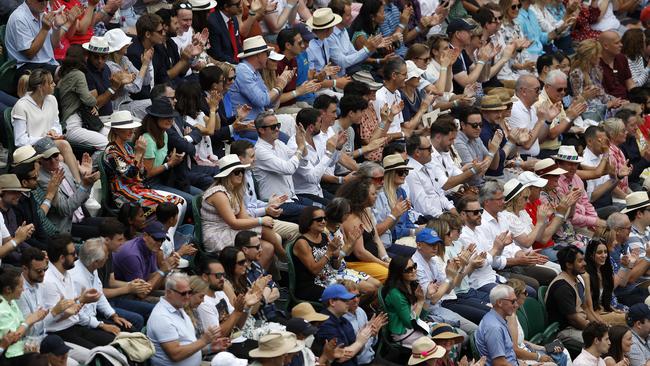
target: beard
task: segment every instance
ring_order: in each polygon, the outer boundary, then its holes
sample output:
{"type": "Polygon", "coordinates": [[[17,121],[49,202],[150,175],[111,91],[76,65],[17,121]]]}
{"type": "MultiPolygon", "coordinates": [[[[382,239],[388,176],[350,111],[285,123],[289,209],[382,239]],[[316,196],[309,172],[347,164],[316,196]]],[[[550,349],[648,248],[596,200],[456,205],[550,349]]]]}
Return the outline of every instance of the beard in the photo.
{"type": "Polygon", "coordinates": [[[223,282],[221,283],[216,285],[211,283],[209,285],[210,290],[215,291],[222,291],[223,289],[223,282]]]}

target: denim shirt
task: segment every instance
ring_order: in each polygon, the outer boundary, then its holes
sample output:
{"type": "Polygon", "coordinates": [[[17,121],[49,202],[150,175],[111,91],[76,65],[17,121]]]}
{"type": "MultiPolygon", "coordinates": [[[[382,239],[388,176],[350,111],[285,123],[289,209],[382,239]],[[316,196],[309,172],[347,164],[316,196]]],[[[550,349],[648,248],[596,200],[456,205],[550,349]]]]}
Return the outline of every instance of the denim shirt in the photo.
{"type": "MultiPolygon", "coordinates": [[[[396,224],[389,230],[388,230],[381,235],[381,240],[386,248],[390,247],[397,239],[410,235],[411,231],[409,230],[417,228],[413,221],[416,220],[413,210],[409,210],[400,216],[396,224]]],[[[388,202],[388,198],[383,190],[378,193],[376,201],[372,210],[378,223],[386,220],[391,212],[391,208],[388,202]]],[[[403,200],[408,198],[404,189],[398,186],[397,191],[397,198],[403,200]]]]}
{"type": "Polygon", "coordinates": [[[519,14],[515,21],[520,27],[526,38],[533,41],[532,45],[526,49],[529,54],[538,56],[544,53],[543,46],[549,43],[548,33],[543,32],[536,17],[533,12],[522,7],[519,12],[519,14]]]}

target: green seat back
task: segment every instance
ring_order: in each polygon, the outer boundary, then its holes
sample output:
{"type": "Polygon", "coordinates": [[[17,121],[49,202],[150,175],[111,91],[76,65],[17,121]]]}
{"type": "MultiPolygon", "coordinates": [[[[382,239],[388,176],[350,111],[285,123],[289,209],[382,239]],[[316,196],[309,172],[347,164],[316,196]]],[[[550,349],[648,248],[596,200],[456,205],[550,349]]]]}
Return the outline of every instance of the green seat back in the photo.
{"type": "Polygon", "coordinates": [[[9,167],[12,162],[13,158],[13,153],[15,149],[15,138],[13,128],[11,121],[11,116],[12,108],[8,107],[3,111],[2,126],[0,130],[1,140],[2,145],[8,150],[7,167],[9,167]]]}
{"type": "Polygon", "coordinates": [[[204,250],[203,243],[202,226],[202,222],[200,213],[202,202],[202,194],[197,194],[199,195],[194,196],[192,200],[192,208],[194,220],[194,243],[202,250],[204,250]]]}
{"type": "Polygon", "coordinates": [[[16,85],[15,87],[16,73],[16,60],[5,60],[4,62],[0,62],[0,90],[4,91],[10,94],[15,93],[16,85]]]}
{"type": "Polygon", "coordinates": [[[101,204],[105,214],[117,216],[119,211],[117,207],[114,205],[111,193],[110,184],[106,170],[105,161],[104,163],[105,152],[102,152],[99,158],[98,168],[100,173],[101,191],[101,204]]]}
{"type": "Polygon", "coordinates": [[[526,317],[528,321],[528,337],[525,339],[529,339],[535,336],[544,332],[546,327],[545,321],[544,308],[542,304],[537,299],[531,298],[527,298],[524,303],[523,307],[526,317]]]}
{"type": "Polygon", "coordinates": [[[528,320],[526,314],[522,308],[521,308],[517,310],[516,314],[519,322],[523,330],[524,334],[524,339],[529,341],[529,337],[528,320]]]}
{"type": "Polygon", "coordinates": [[[8,58],[7,51],[5,45],[6,28],[6,24],[2,24],[4,25],[0,25],[0,45],[3,49],[3,51],[1,55],[0,56],[0,64],[4,63],[7,59],[8,58]]]}
{"type": "Polygon", "coordinates": [[[308,302],[317,310],[322,309],[322,304],[318,302],[303,300],[299,298],[296,294],[296,275],[294,261],[293,252],[293,248],[296,242],[294,241],[288,243],[286,247],[287,259],[288,272],[289,286],[289,295],[292,306],[299,303],[304,302],[308,302]]]}

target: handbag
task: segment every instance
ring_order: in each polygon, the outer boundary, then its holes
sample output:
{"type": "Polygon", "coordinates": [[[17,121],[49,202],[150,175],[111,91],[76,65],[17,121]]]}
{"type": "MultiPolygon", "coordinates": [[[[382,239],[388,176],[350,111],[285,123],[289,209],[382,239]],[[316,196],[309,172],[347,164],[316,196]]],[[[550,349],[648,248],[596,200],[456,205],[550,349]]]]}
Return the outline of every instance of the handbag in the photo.
{"type": "Polygon", "coordinates": [[[93,131],[98,132],[105,127],[99,116],[92,113],[92,109],[87,106],[83,105],[79,108],[78,112],[80,116],[82,123],[82,127],[89,130],[93,131]]]}

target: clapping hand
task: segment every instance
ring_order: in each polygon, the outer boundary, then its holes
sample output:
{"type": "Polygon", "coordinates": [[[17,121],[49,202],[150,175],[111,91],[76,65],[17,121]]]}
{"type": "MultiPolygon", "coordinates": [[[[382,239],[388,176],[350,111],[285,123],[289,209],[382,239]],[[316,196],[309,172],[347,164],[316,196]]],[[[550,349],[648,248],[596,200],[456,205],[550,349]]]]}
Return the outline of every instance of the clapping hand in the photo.
{"type": "Polygon", "coordinates": [[[14,236],[15,241],[19,244],[30,238],[33,234],[35,230],[35,228],[34,224],[27,224],[24,220],[21,225],[16,229],[14,236]]]}
{"type": "Polygon", "coordinates": [[[173,167],[176,166],[182,162],[185,155],[185,153],[177,153],[175,148],[174,148],[171,153],[167,162],[169,166],[173,167]]]}
{"type": "Polygon", "coordinates": [[[250,112],[252,109],[252,107],[246,104],[242,104],[244,105],[239,105],[237,108],[237,118],[238,120],[242,120],[247,117],[250,112]]]}

